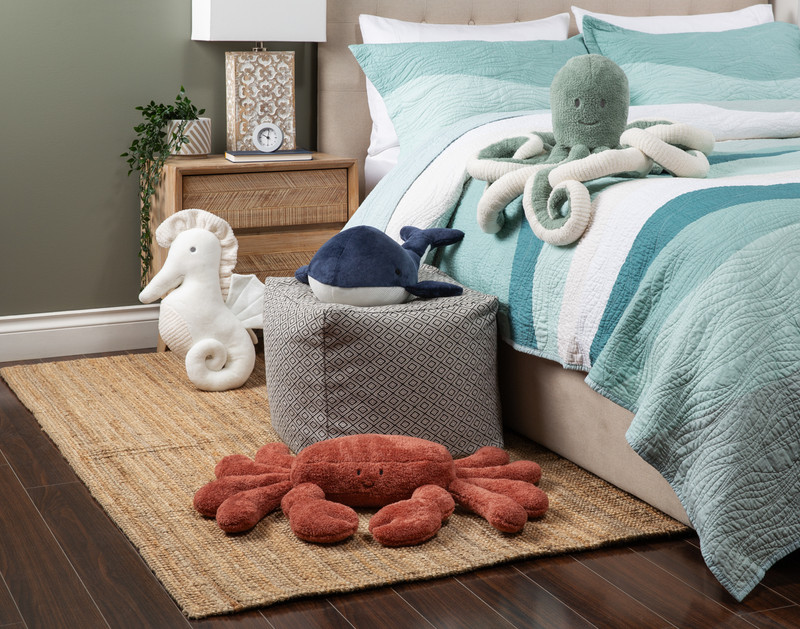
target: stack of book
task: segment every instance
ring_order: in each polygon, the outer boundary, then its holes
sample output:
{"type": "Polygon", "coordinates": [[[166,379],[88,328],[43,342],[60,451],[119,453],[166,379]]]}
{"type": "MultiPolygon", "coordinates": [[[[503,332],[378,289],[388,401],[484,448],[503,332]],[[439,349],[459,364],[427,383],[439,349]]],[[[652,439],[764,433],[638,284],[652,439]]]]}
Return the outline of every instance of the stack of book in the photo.
{"type": "Polygon", "coordinates": [[[293,150],[280,150],[270,153],[258,151],[226,151],[225,156],[229,161],[240,163],[243,162],[262,162],[285,161],[296,161],[311,160],[313,155],[312,151],[304,149],[297,149],[293,150]]]}

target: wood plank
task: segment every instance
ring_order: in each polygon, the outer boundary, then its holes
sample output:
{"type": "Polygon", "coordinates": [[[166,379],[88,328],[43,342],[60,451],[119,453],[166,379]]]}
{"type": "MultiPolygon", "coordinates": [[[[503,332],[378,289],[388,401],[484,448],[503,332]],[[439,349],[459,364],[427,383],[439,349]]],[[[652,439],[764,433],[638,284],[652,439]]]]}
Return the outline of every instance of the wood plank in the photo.
{"type": "MultiPolygon", "coordinates": [[[[3,577],[0,574],[0,626],[6,626],[23,622],[22,617],[3,577]]],[[[0,453],[0,473],[4,472],[7,473],[11,472],[10,468],[0,453]]]]}
{"type": "Polygon", "coordinates": [[[431,629],[434,625],[425,618],[391,589],[386,588],[351,594],[331,599],[332,604],[345,619],[356,629],[371,629],[375,628],[386,629],[431,629]]]}
{"type": "Polygon", "coordinates": [[[617,629],[654,629],[668,626],[667,622],[643,604],[628,595],[576,560],[574,556],[559,556],[538,561],[527,561],[515,565],[525,575],[570,608],[577,610],[584,619],[599,627],[613,627],[617,629]]]}
{"type": "Polygon", "coordinates": [[[121,533],[81,482],[30,489],[28,493],[45,520],[103,615],[112,626],[132,629],[162,624],[171,627],[189,626],[186,619],[169,595],[153,576],[150,570],[130,543],[121,533]]]}
{"type": "Polygon", "coordinates": [[[0,571],[25,623],[30,627],[40,627],[73,629],[77,627],[88,629],[108,626],[95,603],[78,577],[74,569],[9,466],[1,466],[0,471],[0,502],[3,506],[3,516],[0,520],[0,571]]]}
{"type": "Polygon", "coordinates": [[[716,627],[724,623],[725,627],[747,627],[748,624],[733,612],[705,596],[698,596],[698,592],[671,574],[660,568],[629,548],[607,550],[575,555],[576,559],[583,565],[602,577],[635,599],[643,603],[652,611],[676,626],[697,629],[716,627]]]}
{"type": "Polygon", "coordinates": [[[757,586],[742,603],[736,601],[712,574],[706,565],[699,548],[689,543],[676,544],[670,541],[636,545],[633,549],[638,554],[712,600],[737,613],[754,612],[789,605],[793,602],[761,584],[757,586]]]}
{"type": "Polygon", "coordinates": [[[346,620],[336,609],[328,599],[310,599],[286,603],[263,609],[262,613],[274,629],[308,629],[314,627],[323,627],[327,629],[352,629],[353,625],[346,620]]]}
{"type": "Polygon", "coordinates": [[[496,611],[455,579],[449,578],[426,582],[416,582],[394,586],[394,591],[436,627],[446,627],[454,629],[472,629],[476,627],[483,629],[512,629],[513,625],[496,611]]]}
{"type": "Polygon", "coordinates": [[[487,569],[456,576],[455,579],[461,583],[487,604],[517,627],[559,629],[566,627],[577,629],[588,628],[593,626],[577,612],[566,605],[526,576],[513,565],[487,569]]]}
{"type": "Polygon", "coordinates": [[[190,620],[189,624],[196,629],[230,629],[234,627],[237,629],[271,629],[272,625],[267,621],[258,609],[254,609],[236,614],[212,616],[207,618],[196,620],[190,620]]]}
{"type": "Polygon", "coordinates": [[[4,381],[0,378],[0,444],[8,462],[25,488],[57,483],[74,482],[77,477],[61,454],[27,409],[22,404],[4,381]]]}
{"type": "Polygon", "coordinates": [[[800,549],[792,553],[775,564],[767,572],[762,582],[762,584],[788,599],[796,605],[800,605],[800,549]]]}
{"type": "Polygon", "coordinates": [[[800,606],[794,605],[793,606],[742,615],[744,619],[753,625],[762,629],[778,629],[795,628],[800,627],[800,606]]]}

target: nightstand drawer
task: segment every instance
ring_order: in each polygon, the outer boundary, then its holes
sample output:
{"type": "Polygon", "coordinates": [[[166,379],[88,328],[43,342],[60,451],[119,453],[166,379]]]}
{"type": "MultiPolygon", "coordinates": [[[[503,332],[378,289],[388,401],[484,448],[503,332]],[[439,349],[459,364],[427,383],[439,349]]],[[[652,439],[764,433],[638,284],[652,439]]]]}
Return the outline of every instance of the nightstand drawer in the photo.
{"type": "MultiPolygon", "coordinates": [[[[342,228],[358,207],[358,179],[355,159],[314,153],[312,161],[233,163],[218,155],[199,158],[170,158],[165,165],[160,186],[154,198],[150,227],[154,233],[163,221],[182,209],[199,208],[220,216],[232,226],[239,243],[236,272],[242,274],[253,273],[263,280],[266,276],[291,276],[298,267],[307,263],[319,247],[342,228]]],[[[153,244],[153,261],[149,279],[163,266],[168,250],[153,244]]]]}
{"type": "Polygon", "coordinates": [[[348,218],[348,169],[341,169],[189,175],[183,177],[182,208],[202,208],[223,218],[236,230],[247,229],[346,222],[348,218]]]}
{"type": "Polygon", "coordinates": [[[262,233],[237,234],[239,245],[237,261],[235,272],[241,274],[253,273],[262,280],[269,276],[292,276],[297,268],[308,263],[316,251],[330,238],[340,231],[341,227],[337,226],[316,226],[299,230],[291,229],[262,233]]]}

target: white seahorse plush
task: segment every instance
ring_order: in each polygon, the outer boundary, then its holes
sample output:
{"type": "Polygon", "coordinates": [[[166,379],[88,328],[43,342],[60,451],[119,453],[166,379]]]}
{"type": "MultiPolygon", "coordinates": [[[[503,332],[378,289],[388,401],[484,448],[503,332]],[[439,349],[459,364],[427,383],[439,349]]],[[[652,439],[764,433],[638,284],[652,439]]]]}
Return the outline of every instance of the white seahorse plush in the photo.
{"type": "Polygon", "coordinates": [[[246,382],[254,367],[256,337],[251,328],[262,327],[264,284],[253,275],[239,275],[231,273],[236,264],[238,243],[229,224],[220,217],[200,209],[187,209],[176,213],[164,221],[156,230],[156,240],[161,247],[169,248],[168,256],[162,268],[141,292],[138,299],[143,303],[150,303],[162,297],[158,327],[162,340],[174,352],[185,359],[186,370],[190,381],[200,390],[219,391],[237,388],[246,382]]]}

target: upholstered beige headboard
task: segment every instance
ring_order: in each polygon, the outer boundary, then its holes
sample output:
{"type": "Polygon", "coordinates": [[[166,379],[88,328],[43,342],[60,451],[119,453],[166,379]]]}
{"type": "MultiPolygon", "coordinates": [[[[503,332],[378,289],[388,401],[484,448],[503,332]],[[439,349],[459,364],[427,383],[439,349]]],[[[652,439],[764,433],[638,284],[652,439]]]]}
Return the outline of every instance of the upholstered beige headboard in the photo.
{"type": "MultiPolygon", "coordinates": [[[[369,141],[371,124],[366,97],[365,78],[347,45],[362,42],[357,17],[363,13],[416,22],[473,24],[485,24],[532,20],[570,11],[572,3],[592,11],[625,15],[693,14],[731,11],[767,1],[764,0],[638,0],[327,0],[327,41],[318,47],[318,147],[321,151],[358,159],[363,194],[363,164],[369,141]]],[[[794,0],[773,0],[777,19],[795,19],[788,7],[794,0]]],[[[577,32],[573,17],[572,34],[577,32]]]]}

